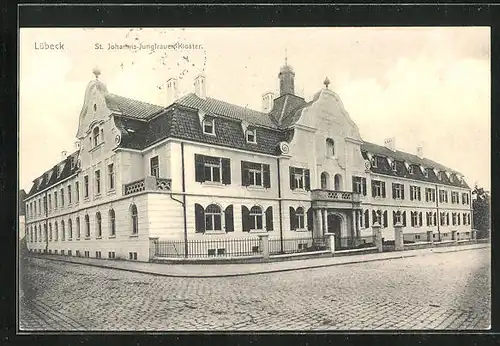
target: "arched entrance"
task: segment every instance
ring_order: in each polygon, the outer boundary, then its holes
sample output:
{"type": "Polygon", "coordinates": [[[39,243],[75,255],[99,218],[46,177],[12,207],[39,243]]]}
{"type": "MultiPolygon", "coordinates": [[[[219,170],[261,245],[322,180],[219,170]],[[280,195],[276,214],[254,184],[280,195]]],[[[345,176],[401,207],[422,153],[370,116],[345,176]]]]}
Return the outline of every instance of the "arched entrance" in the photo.
{"type": "Polygon", "coordinates": [[[339,174],[335,174],[334,179],[334,183],[335,191],[342,191],[343,187],[342,176],[339,174]]]}
{"type": "Polygon", "coordinates": [[[321,175],[320,179],[321,181],[321,189],[325,190],[328,189],[329,189],[329,181],[330,177],[328,173],[326,172],[322,172],[321,175]]]}
{"type": "Polygon", "coordinates": [[[342,217],[340,215],[333,213],[327,215],[328,221],[328,233],[334,233],[335,235],[335,249],[340,248],[341,244],[342,223],[343,221],[342,217]]]}

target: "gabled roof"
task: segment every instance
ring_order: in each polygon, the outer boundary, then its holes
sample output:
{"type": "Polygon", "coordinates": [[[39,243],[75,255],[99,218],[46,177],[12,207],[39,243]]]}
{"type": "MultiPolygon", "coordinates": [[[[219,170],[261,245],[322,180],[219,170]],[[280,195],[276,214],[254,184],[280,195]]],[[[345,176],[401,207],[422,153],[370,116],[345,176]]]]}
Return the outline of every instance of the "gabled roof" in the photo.
{"type": "Polygon", "coordinates": [[[31,189],[26,198],[28,198],[37,193],[63,180],[77,172],[79,168],[78,167],[77,162],[79,155],[79,151],[77,151],[65,157],[66,158],[55,165],[49,170],[43,174],[33,181],[34,183],[31,189]],[[58,177],[58,167],[63,167],[61,172],[58,177]],[[72,166],[72,161],[74,163],[72,166]]]}
{"type": "Polygon", "coordinates": [[[201,110],[207,113],[211,113],[215,115],[221,115],[229,118],[248,122],[249,124],[263,126],[272,128],[276,128],[276,124],[270,119],[268,114],[248,108],[236,105],[223,101],[208,97],[204,100],[193,93],[189,93],[176,101],[175,103],[184,106],[201,110]]]}
{"type": "Polygon", "coordinates": [[[279,128],[286,128],[290,126],[296,122],[300,117],[294,117],[297,109],[302,109],[306,103],[304,98],[295,95],[289,94],[284,94],[274,100],[273,108],[270,112],[270,116],[276,124],[278,124],[279,128]]]}
{"type": "Polygon", "coordinates": [[[164,107],[148,103],[109,93],[105,95],[105,98],[107,107],[111,110],[119,111],[123,116],[140,119],[146,119],[156,114],[165,108],[164,107]]]}
{"type": "Polygon", "coordinates": [[[420,166],[421,165],[427,169],[431,168],[428,172],[428,177],[425,177],[419,169],[414,169],[414,174],[409,175],[406,169],[402,165],[397,166],[397,170],[395,173],[386,161],[385,163],[376,168],[370,168],[375,173],[379,173],[387,175],[396,176],[419,180],[433,183],[442,184],[460,187],[469,188],[468,184],[464,181],[460,182],[459,178],[452,181],[445,175],[441,181],[435,174],[432,169],[436,169],[439,171],[447,171],[451,173],[456,177],[463,175],[459,172],[451,169],[432,160],[425,158],[420,158],[416,155],[397,150],[393,151],[383,146],[367,142],[365,142],[361,145],[361,149],[366,159],[366,153],[370,153],[377,156],[388,157],[394,160],[420,166]]]}

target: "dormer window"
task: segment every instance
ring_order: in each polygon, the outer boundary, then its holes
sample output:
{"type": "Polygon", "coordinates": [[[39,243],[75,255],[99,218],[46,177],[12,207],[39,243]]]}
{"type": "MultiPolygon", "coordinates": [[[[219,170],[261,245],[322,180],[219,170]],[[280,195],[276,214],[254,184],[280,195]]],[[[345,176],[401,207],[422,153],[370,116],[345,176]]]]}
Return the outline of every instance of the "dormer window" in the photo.
{"type": "Polygon", "coordinates": [[[204,119],[202,124],[203,126],[203,130],[204,134],[215,135],[215,132],[214,119],[204,119]]]}
{"type": "Polygon", "coordinates": [[[371,163],[371,164],[373,168],[377,168],[378,167],[377,162],[377,158],[378,157],[374,156],[370,159],[371,163]]]}
{"type": "Polygon", "coordinates": [[[424,177],[427,178],[428,178],[429,174],[428,176],[428,170],[426,169],[424,169],[423,172],[424,177]]]}
{"type": "Polygon", "coordinates": [[[100,133],[99,127],[95,127],[93,131],[93,144],[95,148],[99,143],[99,139],[100,133]]]}
{"type": "Polygon", "coordinates": [[[246,141],[250,143],[256,143],[256,131],[254,130],[250,130],[250,129],[246,131],[246,141]]]}
{"type": "Polygon", "coordinates": [[[394,172],[398,171],[397,170],[397,168],[396,161],[392,161],[391,163],[391,167],[394,172]]]}
{"type": "Polygon", "coordinates": [[[413,167],[414,166],[410,165],[408,167],[408,173],[412,175],[414,172],[413,171],[413,167]]]}

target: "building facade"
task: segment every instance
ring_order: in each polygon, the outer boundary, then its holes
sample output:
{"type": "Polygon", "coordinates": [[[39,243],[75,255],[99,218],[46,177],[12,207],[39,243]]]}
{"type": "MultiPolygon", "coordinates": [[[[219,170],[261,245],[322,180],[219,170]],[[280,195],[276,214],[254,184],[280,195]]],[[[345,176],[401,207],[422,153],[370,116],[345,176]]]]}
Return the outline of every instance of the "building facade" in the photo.
{"type": "Polygon", "coordinates": [[[328,78],[310,102],[294,94],[294,71],[286,62],[279,72],[280,94],[264,93],[262,100],[262,111],[255,111],[206,96],[206,77],[200,74],[194,81],[195,91],[179,98],[176,79],[168,80],[165,106],[154,105],[111,94],[99,79],[100,71],[94,70],[96,78],[88,84],[78,124],[76,150],[36,179],[26,199],[26,224],[29,250],[101,258],[117,258],[148,261],[150,238],[178,240],[229,239],[253,237],[264,232],[271,238],[285,239],[302,237],[307,234],[320,237],[327,233],[335,233],[338,243],[357,241],[372,234],[372,223],[379,222],[385,240],[394,239],[394,224],[403,223],[405,240],[417,241],[432,230],[436,239],[451,239],[452,232],[463,238],[471,237],[471,190],[460,173],[424,157],[422,147],[414,154],[397,151],[394,139],[389,139],[381,146],[363,141],[355,124],[346,111],[338,95],[330,89],[328,78]]]}

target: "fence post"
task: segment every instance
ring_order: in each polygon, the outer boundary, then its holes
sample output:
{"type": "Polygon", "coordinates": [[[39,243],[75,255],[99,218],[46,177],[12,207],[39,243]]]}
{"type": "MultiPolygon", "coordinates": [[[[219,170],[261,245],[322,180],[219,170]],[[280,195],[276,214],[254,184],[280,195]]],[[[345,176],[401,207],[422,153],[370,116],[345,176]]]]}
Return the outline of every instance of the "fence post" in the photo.
{"type": "Polygon", "coordinates": [[[260,244],[260,248],[261,248],[264,259],[269,259],[269,242],[268,237],[270,236],[266,233],[267,234],[259,234],[260,244]]]}
{"type": "Polygon", "coordinates": [[[327,234],[329,237],[329,243],[330,249],[332,256],[334,255],[335,251],[335,233],[327,233],[327,234]]]}
{"type": "Polygon", "coordinates": [[[149,237],[149,259],[150,261],[155,257],[156,253],[156,245],[159,239],[158,237],[149,237]]]}
{"type": "Polygon", "coordinates": [[[395,251],[402,251],[404,248],[403,225],[399,222],[398,222],[394,225],[395,237],[395,251]]]}
{"type": "Polygon", "coordinates": [[[378,251],[379,252],[383,252],[383,247],[381,230],[381,226],[376,220],[375,222],[372,226],[372,229],[375,246],[377,247],[378,251]]]}
{"type": "Polygon", "coordinates": [[[429,231],[427,231],[427,241],[431,243],[432,246],[434,243],[433,231],[431,230],[429,231]]]}

